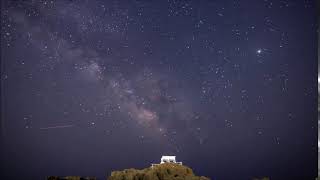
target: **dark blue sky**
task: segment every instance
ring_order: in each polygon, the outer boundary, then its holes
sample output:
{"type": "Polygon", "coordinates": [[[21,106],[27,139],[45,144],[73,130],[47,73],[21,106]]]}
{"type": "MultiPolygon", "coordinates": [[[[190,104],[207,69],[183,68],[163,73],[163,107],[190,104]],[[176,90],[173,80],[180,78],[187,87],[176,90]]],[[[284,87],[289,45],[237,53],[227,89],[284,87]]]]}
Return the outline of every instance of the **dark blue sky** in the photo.
{"type": "Polygon", "coordinates": [[[252,177],[269,176],[272,180],[286,178],[314,179],[317,175],[317,36],[316,1],[306,0],[289,1],[285,0],[185,1],[170,0],[166,1],[145,0],[119,1],[12,1],[4,0],[1,9],[1,95],[2,175],[8,179],[41,179],[49,175],[72,175],[105,177],[113,170],[148,167],[152,163],[160,161],[161,155],[176,155],[178,160],[191,167],[197,174],[210,177],[214,180],[248,179],[252,177]]]}

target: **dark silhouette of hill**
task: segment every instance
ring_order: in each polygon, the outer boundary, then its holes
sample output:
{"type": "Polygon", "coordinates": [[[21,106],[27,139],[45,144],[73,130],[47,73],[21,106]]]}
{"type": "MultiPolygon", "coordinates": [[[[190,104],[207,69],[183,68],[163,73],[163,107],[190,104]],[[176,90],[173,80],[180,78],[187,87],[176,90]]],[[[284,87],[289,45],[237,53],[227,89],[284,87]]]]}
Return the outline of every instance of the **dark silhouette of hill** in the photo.
{"type": "Polygon", "coordinates": [[[108,180],[210,180],[209,178],[201,176],[197,176],[193,173],[192,169],[186,166],[181,165],[172,163],[165,163],[163,164],[157,165],[153,167],[146,168],[141,170],[133,169],[126,169],[122,171],[113,171],[109,177],[108,176],[108,180]]]}
{"type": "Polygon", "coordinates": [[[47,180],[96,180],[96,178],[94,177],[88,177],[72,176],[61,177],[55,176],[51,176],[47,177],[47,180]]]}

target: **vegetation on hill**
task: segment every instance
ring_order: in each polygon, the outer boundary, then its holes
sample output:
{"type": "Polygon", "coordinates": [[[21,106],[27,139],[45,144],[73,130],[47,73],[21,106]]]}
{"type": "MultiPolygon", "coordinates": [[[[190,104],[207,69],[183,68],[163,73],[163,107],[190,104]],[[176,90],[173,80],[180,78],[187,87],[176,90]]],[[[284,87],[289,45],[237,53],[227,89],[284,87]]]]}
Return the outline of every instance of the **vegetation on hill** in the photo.
{"type": "Polygon", "coordinates": [[[170,163],[163,163],[165,164],[158,165],[140,170],[134,169],[126,169],[122,171],[115,171],[110,174],[112,175],[108,177],[108,180],[210,180],[209,178],[201,176],[196,176],[190,168],[182,165],[170,163]]]}
{"type": "MultiPolygon", "coordinates": [[[[211,179],[203,176],[197,176],[194,174],[192,169],[186,166],[181,165],[172,163],[165,163],[163,164],[157,165],[153,167],[146,168],[141,170],[130,168],[132,169],[126,169],[122,171],[115,171],[111,172],[111,175],[106,179],[109,180],[209,180],[211,179]]],[[[48,179],[46,180],[96,180],[96,178],[92,177],[69,176],[63,177],[54,176],[50,176],[46,178],[48,179]]],[[[261,178],[254,178],[251,180],[271,180],[267,177],[263,177],[261,178]]]]}
{"type": "Polygon", "coordinates": [[[267,177],[263,177],[261,178],[253,178],[253,180],[271,180],[267,177]]]}

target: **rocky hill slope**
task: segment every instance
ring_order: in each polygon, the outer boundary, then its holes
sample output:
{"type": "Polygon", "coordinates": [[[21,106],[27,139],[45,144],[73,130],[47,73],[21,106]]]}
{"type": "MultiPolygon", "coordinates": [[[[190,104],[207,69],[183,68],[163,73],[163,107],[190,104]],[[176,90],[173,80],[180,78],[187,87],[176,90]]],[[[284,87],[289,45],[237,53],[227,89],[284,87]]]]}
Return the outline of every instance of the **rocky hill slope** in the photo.
{"type": "Polygon", "coordinates": [[[122,171],[116,171],[112,172],[110,176],[109,175],[108,180],[210,180],[209,178],[201,176],[196,176],[193,172],[191,168],[182,165],[170,163],[166,163],[152,167],[146,168],[141,170],[133,169],[126,169],[122,171]]]}

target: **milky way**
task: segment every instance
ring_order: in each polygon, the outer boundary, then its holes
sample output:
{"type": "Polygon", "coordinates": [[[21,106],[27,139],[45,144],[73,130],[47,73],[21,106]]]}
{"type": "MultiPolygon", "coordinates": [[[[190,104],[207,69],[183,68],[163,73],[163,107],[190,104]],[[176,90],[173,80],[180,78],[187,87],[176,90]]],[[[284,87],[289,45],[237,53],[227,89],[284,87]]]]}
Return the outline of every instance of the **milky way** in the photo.
{"type": "MultiPolygon", "coordinates": [[[[161,69],[155,71],[148,67],[141,66],[137,66],[132,70],[123,69],[119,63],[119,55],[110,57],[99,48],[93,48],[86,44],[81,44],[81,38],[90,38],[97,35],[94,33],[111,33],[113,42],[123,40],[117,36],[121,33],[120,30],[113,30],[108,27],[109,21],[102,18],[98,18],[86,11],[86,7],[79,7],[84,9],[79,10],[71,4],[63,2],[59,2],[53,5],[50,1],[50,4],[26,3],[23,5],[29,5],[40,13],[45,22],[40,19],[35,20],[18,10],[9,11],[7,15],[9,16],[11,21],[17,25],[17,33],[30,43],[30,47],[34,50],[42,54],[42,58],[35,63],[35,66],[39,66],[40,71],[48,72],[55,71],[62,75],[68,81],[76,82],[76,86],[86,88],[95,87],[86,98],[92,98],[99,97],[99,99],[91,104],[97,112],[95,113],[105,115],[111,113],[116,116],[121,116],[129,124],[138,125],[141,131],[145,131],[146,137],[150,136],[166,143],[174,148],[170,152],[180,151],[175,143],[174,137],[165,137],[171,134],[184,133],[188,133],[197,139],[199,135],[193,133],[193,129],[197,129],[187,124],[195,115],[191,106],[190,98],[185,93],[189,89],[182,89],[179,85],[174,72],[167,72],[161,69]],[[63,34],[52,30],[60,23],[59,19],[63,23],[67,22],[76,25],[75,34],[80,36],[78,46],[72,38],[72,33],[67,37],[63,34]],[[80,16],[78,11],[85,12],[84,18],[80,16]],[[186,126],[178,132],[177,126],[186,126]],[[51,10],[47,11],[45,9],[50,7],[51,10]],[[51,28],[49,23],[53,23],[51,28]],[[105,26],[102,30],[100,26],[105,26]]],[[[60,122],[57,124],[47,124],[43,123],[41,129],[51,129],[50,126],[57,127],[65,127],[60,122]]],[[[91,107],[85,108],[85,103],[80,103],[81,110],[89,112],[91,107]]],[[[128,58],[120,58],[125,63],[130,63],[128,58]]],[[[91,121],[91,125],[96,124],[91,121]]],[[[79,87],[71,87],[75,89],[79,87]]]]}
{"type": "Polygon", "coordinates": [[[317,169],[310,164],[316,164],[316,109],[317,99],[316,80],[317,69],[316,52],[316,34],[317,30],[315,1],[302,1],[296,2],[267,0],[263,1],[137,1],[90,1],[13,1],[5,0],[2,4],[1,34],[2,126],[2,138],[5,149],[2,155],[7,179],[15,179],[24,176],[28,179],[40,179],[47,175],[86,175],[102,177],[111,170],[135,167],[145,167],[159,160],[162,155],[176,155],[179,161],[191,166],[197,172],[213,179],[232,179],[236,176],[246,180],[252,177],[269,176],[273,179],[289,179],[288,175],[295,177],[314,177],[317,169]]]}

